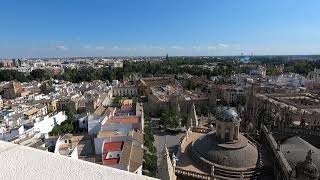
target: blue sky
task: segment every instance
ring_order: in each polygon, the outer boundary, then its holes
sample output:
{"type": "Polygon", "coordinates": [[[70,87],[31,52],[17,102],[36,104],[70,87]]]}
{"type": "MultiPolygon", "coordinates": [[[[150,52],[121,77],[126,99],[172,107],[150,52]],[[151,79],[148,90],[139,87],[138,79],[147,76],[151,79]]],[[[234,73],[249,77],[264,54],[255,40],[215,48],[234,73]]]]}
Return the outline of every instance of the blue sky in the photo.
{"type": "Polygon", "coordinates": [[[0,0],[0,58],[21,57],[54,57],[77,56],[116,56],[127,55],[131,56],[144,55],[195,55],[236,55],[253,53],[257,55],[268,54],[320,54],[320,0],[309,0],[305,1],[299,0],[0,0]]]}

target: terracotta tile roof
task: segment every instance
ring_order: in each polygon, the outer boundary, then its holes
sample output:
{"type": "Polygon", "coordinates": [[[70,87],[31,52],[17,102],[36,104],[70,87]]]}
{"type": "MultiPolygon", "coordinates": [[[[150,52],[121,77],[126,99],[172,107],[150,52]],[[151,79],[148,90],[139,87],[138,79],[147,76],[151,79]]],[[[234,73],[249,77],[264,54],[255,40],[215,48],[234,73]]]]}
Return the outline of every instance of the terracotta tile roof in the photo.
{"type": "Polygon", "coordinates": [[[107,156],[109,152],[120,151],[122,150],[124,142],[108,142],[110,143],[105,143],[103,146],[103,164],[106,165],[114,165],[119,164],[120,158],[121,157],[115,156],[117,157],[110,158],[110,156],[107,160],[107,156]]]}
{"type": "Polygon", "coordinates": [[[94,114],[101,116],[106,109],[104,106],[100,106],[95,110],[94,114]]]}
{"type": "Polygon", "coordinates": [[[124,134],[116,130],[103,130],[105,131],[100,131],[97,136],[97,138],[101,138],[112,137],[116,137],[127,136],[127,133],[124,134]]]}
{"type": "Polygon", "coordinates": [[[122,155],[119,164],[126,166],[126,167],[129,166],[129,171],[132,172],[136,171],[143,163],[143,157],[144,149],[139,146],[134,146],[132,142],[125,142],[123,146],[122,155]]]}
{"type": "Polygon", "coordinates": [[[108,120],[107,121],[104,125],[106,125],[114,123],[127,124],[131,124],[140,123],[140,118],[138,117],[115,117],[111,118],[108,120]]]}
{"type": "Polygon", "coordinates": [[[110,113],[114,112],[115,109],[111,107],[105,108],[104,106],[100,106],[95,110],[94,114],[101,116],[109,116],[110,114],[110,113]]]}
{"type": "Polygon", "coordinates": [[[124,142],[108,142],[110,143],[105,143],[104,146],[104,152],[116,151],[120,151],[122,149],[123,143],[124,142]]]}
{"type": "Polygon", "coordinates": [[[99,107],[101,105],[104,100],[107,96],[107,94],[102,94],[99,98],[98,103],[99,107]]]}
{"type": "Polygon", "coordinates": [[[144,136],[142,132],[140,131],[130,131],[128,134],[128,136],[130,136],[137,141],[142,144],[143,144],[144,140],[144,136]]]}

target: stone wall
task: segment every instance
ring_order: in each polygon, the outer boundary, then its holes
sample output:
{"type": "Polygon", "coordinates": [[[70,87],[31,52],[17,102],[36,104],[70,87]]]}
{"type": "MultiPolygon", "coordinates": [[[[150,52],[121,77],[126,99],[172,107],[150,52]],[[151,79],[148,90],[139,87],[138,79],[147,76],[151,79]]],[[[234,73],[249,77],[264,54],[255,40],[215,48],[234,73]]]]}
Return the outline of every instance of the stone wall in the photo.
{"type": "Polygon", "coordinates": [[[261,140],[267,149],[269,153],[272,158],[273,165],[274,169],[274,175],[276,179],[277,180],[290,180],[292,176],[292,168],[289,164],[284,155],[280,150],[279,146],[269,130],[266,126],[262,124],[261,127],[261,140]]]}

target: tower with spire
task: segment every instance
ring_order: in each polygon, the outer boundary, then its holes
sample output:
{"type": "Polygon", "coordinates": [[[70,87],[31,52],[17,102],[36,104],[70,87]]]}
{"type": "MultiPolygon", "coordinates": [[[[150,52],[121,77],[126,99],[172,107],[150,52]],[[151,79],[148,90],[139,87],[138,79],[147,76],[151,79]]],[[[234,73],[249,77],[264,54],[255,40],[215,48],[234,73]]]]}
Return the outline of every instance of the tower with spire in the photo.
{"type": "Polygon", "coordinates": [[[179,127],[181,127],[181,111],[180,106],[181,105],[177,104],[176,113],[178,124],[179,127]]]}
{"type": "Polygon", "coordinates": [[[195,106],[194,103],[193,103],[190,110],[188,120],[188,127],[198,127],[199,123],[198,118],[196,112],[195,106]]]}

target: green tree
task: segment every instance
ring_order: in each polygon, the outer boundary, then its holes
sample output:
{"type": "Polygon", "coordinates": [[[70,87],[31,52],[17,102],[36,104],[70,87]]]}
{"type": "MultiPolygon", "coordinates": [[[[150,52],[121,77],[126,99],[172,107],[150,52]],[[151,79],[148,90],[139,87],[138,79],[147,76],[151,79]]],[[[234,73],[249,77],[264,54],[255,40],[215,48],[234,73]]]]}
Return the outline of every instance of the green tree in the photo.
{"type": "Polygon", "coordinates": [[[154,154],[145,153],[144,155],[143,170],[144,168],[143,174],[151,177],[156,177],[157,169],[157,156],[154,154]]]}
{"type": "Polygon", "coordinates": [[[41,93],[46,94],[48,94],[53,91],[52,82],[53,81],[49,81],[47,82],[43,82],[40,87],[41,93]]]}
{"type": "Polygon", "coordinates": [[[34,69],[36,70],[32,70],[30,74],[32,78],[40,81],[48,80],[53,77],[53,73],[51,71],[43,69],[34,69]]]}
{"type": "Polygon", "coordinates": [[[18,72],[17,70],[10,70],[4,69],[6,70],[0,70],[0,81],[9,81],[16,80],[20,82],[26,82],[30,81],[30,78],[28,78],[27,74],[22,72],[18,72]]]}
{"type": "Polygon", "coordinates": [[[266,71],[266,74],[271,76],[272,75],[276,75],[280,73],[277,68],[273,67],[268,67],[266,71]]]}
{"type": "Polygon", "coordinates": [[[76,121],[75,116],[75,111],[74,107],[70,104],[67,104],[64,108],[63,106],[63,111],[65,111],[65,113],[69,121],[74,122],[76,121]]]}
{"type": "Polygon", "coordinates": [[[58,125],[54,127],[50,133],[52,135],[61,135],[69,133],[73,133],[75,130],[73,123],[69,120],[65,120],[67,121],[62,122],[61,125],[58,125]]]}
{"type": "MultiPolygon", "coordinates": [[[[150,121],[147,121],[145,126],[144,129],[144,145],[147,149],[147,150],[144,154],[143,170],[143,174],[146,175],[153,177],[155,177],[157,172],[157,157],[156,153],[157,149],[155,148],[153,144],[154,142],[154,138],[153,131],[150,124],[150,121]]],[[[147,115],[146,117],[148,117],[147,115]]]]}
{"type": "Polygon", "coordinates": [[[160,120],[160,124],[166,128],[177,128],[179,124],[178,123],[177,115],[174,109],[170,106],[168,110],[164,110],[161,114],[160,120]]]}
{"type": "Polygon", "coordinates": [[[150,126],[149,124],[145,126],[144,133],[145,131],[144,138],[144,143],[146,147],[150,149],[153,145],[154,140],[153,131],[150,126]]]}
{"type": "Polygon", "coordinates": [[[54,136],[61,135],[62,133],[61,127],[59,126],[55,126],[50,133],[50,134],[54,136]]]}

